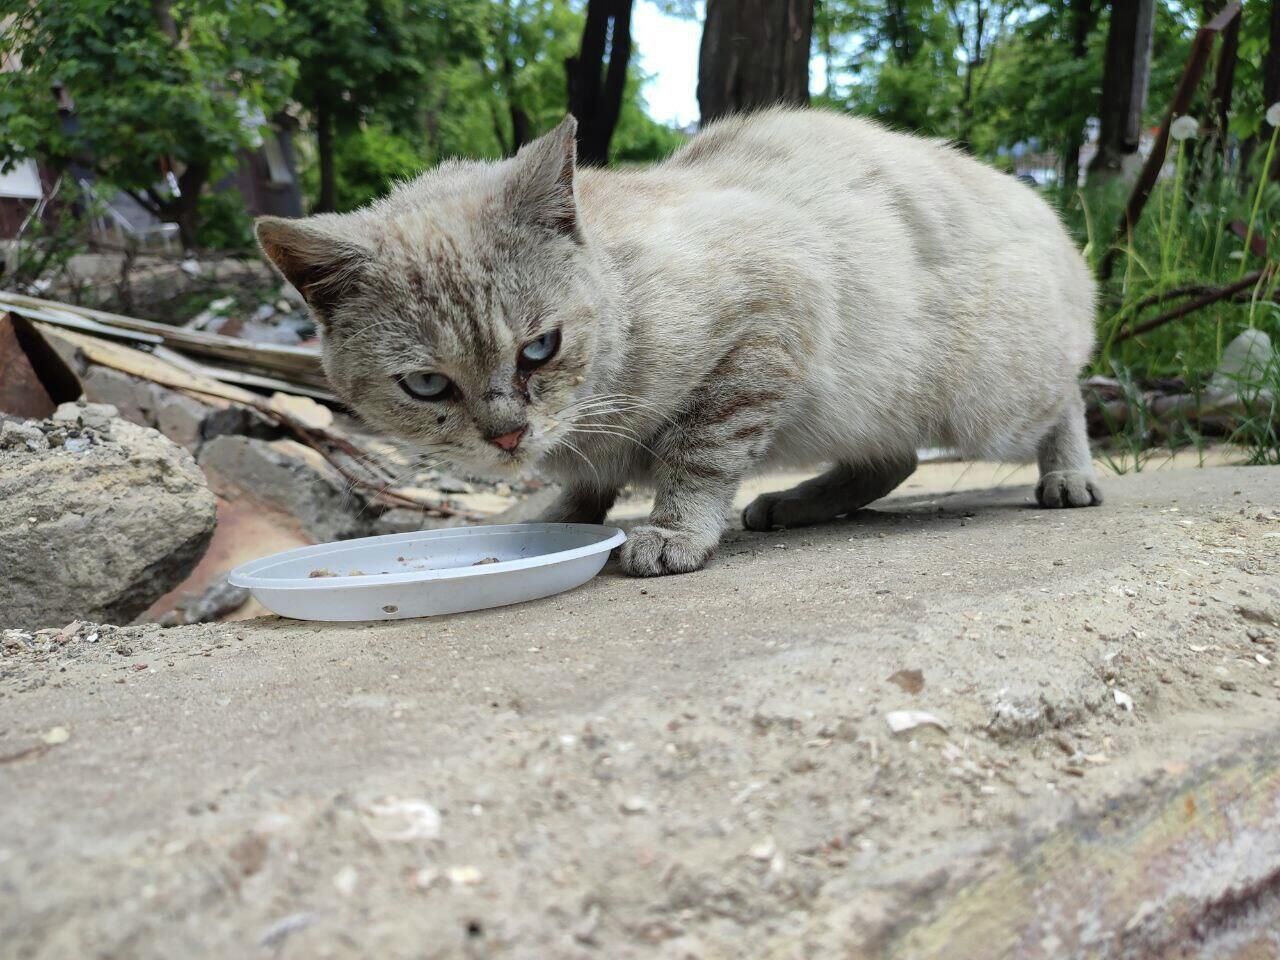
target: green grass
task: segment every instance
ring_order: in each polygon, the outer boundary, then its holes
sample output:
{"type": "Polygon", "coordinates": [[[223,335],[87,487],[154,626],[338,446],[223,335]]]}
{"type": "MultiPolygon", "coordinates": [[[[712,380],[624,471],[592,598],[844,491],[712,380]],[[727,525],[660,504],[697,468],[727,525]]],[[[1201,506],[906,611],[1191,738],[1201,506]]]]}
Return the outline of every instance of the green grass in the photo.
{"type": "Polygon", "coordinates": [[[1265,366],[1246,377],[1237,380],[1237,392],[1244,410],[1244,418],[1229,440],[1247,452],[1247,463],[1251,465],[1280,465],[1280,353],[1273,352],[1265,366]]]}
{"type": "MultiPolygon", "coordinates": [[[[1108,426],[1111,441],[1099,452],[1105,463],[1120,472],[1141,470],[1161,449],[1174,450],[1190,445],[1202,451],[1207,440],[1186,416],[1174,423],[1154,416],[1144,394],[1157,381],[1182,380],[1186,391],[1198,396],[1219,364],[1225,346],[1245,328],[1258,328],[1280,345],[1280,306],[1273,302],[1280,280],[1280,269],[1233,299],[1207,306],[1139,336],[1122,338],[1121,333],[1187,301],[1174,295],[1185,288],[1220,288],[1268,265],[1268,259],[1245,250],[1245,239],[1231,232],[1231,221],[1239,221],[1249,233],[1263,239],[1271,258],[1280,247],[1280,184],[1268,183],[1259,189],[1256,180],[1242,185],[1235,171],[1222,171],[1212,157],[1203,171],[1193,158],[1194,141],[1185,141],[1182,150],[1171,156],[1169,173],[1158,182],[1135,232],[1116,248],[1112,277],[1099,285],[1098,347],[1090,373],[1116,379],[1126,413],[1108,426]]],[[[1129,191],[1128,183],[1083,190],[1061,200],[1065,218],[1095,271],[1113,241],[1129,191]]],[[[1270,365],[1238,388],[1242,399],[1248,398],[1246,419],[1227,439],[1243,448],[1248,463],[1280,464],[1280,441],[1277,437],[1277,362],[1274,356],[1270,365]]]]}

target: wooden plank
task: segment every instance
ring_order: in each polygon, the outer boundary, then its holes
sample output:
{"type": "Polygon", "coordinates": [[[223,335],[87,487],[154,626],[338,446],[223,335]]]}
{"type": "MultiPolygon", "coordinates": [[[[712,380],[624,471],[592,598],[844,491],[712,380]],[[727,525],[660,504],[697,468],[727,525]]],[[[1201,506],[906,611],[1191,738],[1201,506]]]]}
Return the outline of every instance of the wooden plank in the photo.
{"type": "Polygon", "coordinates": [[[155,336],[172,348],[202,356],[218,358],[234,364],[253,368],[323,389],[327,387],[318,350],[311,347],[253,344],[237,338],[185,329],[98,310],[6,292],[0,294],[6,302],[19,306],[50,311],[53,315],[70,314],[91,320],[110,327],[155,336]]]}
{"type": "Polygon", "coordinates": [[[43,336],[69,343],[82,353],[88,361],[175,389],[192,391],[202,395],[251,406],[262,403],[262,397],[230,384],[225,384],[201,374],[195,374],[155,355],[76,331],[36,322],[36,327],[43,336]]]}
{"type": "Polygon", "coordinates": [[[64,310],[40,308],[13,302],[4,295],[0,295],[0,310],[5,310],[35,320],[39,320],[117,340],[155,345],[163,344],[163,339],[153,335],[110,326],[91,319],[77,316],[64,310]]]}
{"type": "Polygon", "coordinates": [[[335,395],[328,390],[308,385],[254,373],[222,367],[211,364],[200,364],[199,369],[203,375],[226,383],[254,387],[275,392],[282,392],[305,396],[335,404],[339,402],[335,395]]]}

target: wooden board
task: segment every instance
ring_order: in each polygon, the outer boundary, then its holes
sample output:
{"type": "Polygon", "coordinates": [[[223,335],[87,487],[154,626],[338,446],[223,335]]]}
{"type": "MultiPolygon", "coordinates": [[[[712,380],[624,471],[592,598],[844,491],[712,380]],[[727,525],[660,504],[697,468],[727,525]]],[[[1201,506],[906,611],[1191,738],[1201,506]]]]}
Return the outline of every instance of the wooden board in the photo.
{"type": "Polygon", "coordinates": [[[69,344],[81,353],[89,362],[101,365],[175,389],[193,391],[207,398],[215,398],[248,405],[260,404],[263,398],[241,388],[212,379],[156,356],[125,345],[71,330],[36,322],[36,327],[43,336],[69,344]]]}
{"type": "Polygon", "coordinates": [[[80,321],[87,320],[120,331],[127,331],[157,338],[167,346],[199,356],[219,359],[243,368],[322,389],[327,387],[318,349],[311,347],[255,344],[232,337],[190,330],[103,311],[3,291],[0,300],[15,307],[44,311],[44,322],[70,327],[69,315],[80,321]]]}

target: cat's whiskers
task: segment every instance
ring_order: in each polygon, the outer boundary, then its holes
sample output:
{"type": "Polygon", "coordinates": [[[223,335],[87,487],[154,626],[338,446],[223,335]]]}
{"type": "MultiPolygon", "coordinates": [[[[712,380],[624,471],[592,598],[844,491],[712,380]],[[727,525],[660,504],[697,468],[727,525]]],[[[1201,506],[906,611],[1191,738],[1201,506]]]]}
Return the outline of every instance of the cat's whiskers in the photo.
{"type": "Polygon", "coordinates": [[[639,439],[634,433],[624,428],[606,428],[599,425],[582,426],[575,424],[565,434],[595,435],[606,436],[629,442],[643,450],[660,463],[669,468],[670,466],[665,459],[652,448],[639,439]]]}
{"type": "MultiPolygon", "coordinates": [[[[379,464],[381,476],[373,478],[365,477],[344,477],[344,504],[354,497],[358,486],[362,486],[371,492],[370,501],[402,486],[405,480],[422,471],[435,469],[443,464],[444,460],[441,456],[431,452],[408,452],[408,461],[401,469],[391,468],[384,464],[379,464]]],[[[376,454],[367,454],[362,457],[352,459],[352,463],[358,463],[367,470],[376,454]]]]}
{"type": "Polygon", "coordinates": [[[559,442],[584,461],[592,471],[598,480],[599,478],[599,472],[595,465],[585,453],[574,444],[566,437],[562,437],[559,442]]]}
{"type": "Polygon", "coordinates": [[[650,402],[641,398],[626,394],[607,394],[585,398],[572,402],[557,412],[557,416],[569,417],[580,414],[607,415],[611,413],[629,413],[640,411],[650,414],[660,421],[671,422],[672,418],[663,412],[650,402]]]}

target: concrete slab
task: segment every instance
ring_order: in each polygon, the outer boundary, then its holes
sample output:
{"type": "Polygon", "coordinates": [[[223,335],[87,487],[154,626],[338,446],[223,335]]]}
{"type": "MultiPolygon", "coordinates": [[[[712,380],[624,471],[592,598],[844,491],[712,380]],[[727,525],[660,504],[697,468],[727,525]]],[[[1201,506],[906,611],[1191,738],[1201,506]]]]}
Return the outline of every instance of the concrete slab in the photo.
{"type": "Polygon", "coordinates": [[[434,621],[336,626],[265,620],[207,627],[106,629],[57,643],[7,645],[0,663],[0,939],[5,957],[694,958],[1268,956],[1280,924],[1280,666],[1280,471],[1264,467],[1154,472],[1109,479],[1106,507],[1057,513],[1031,509],[1029,487],[896,497],[842,524],[770,535],[734,533],[704,573],[642,582],[608,571],[583,589],[537,603],[434,621]],[[892,734],[888,714],[924,710],[939,722],[892,734]]]}

